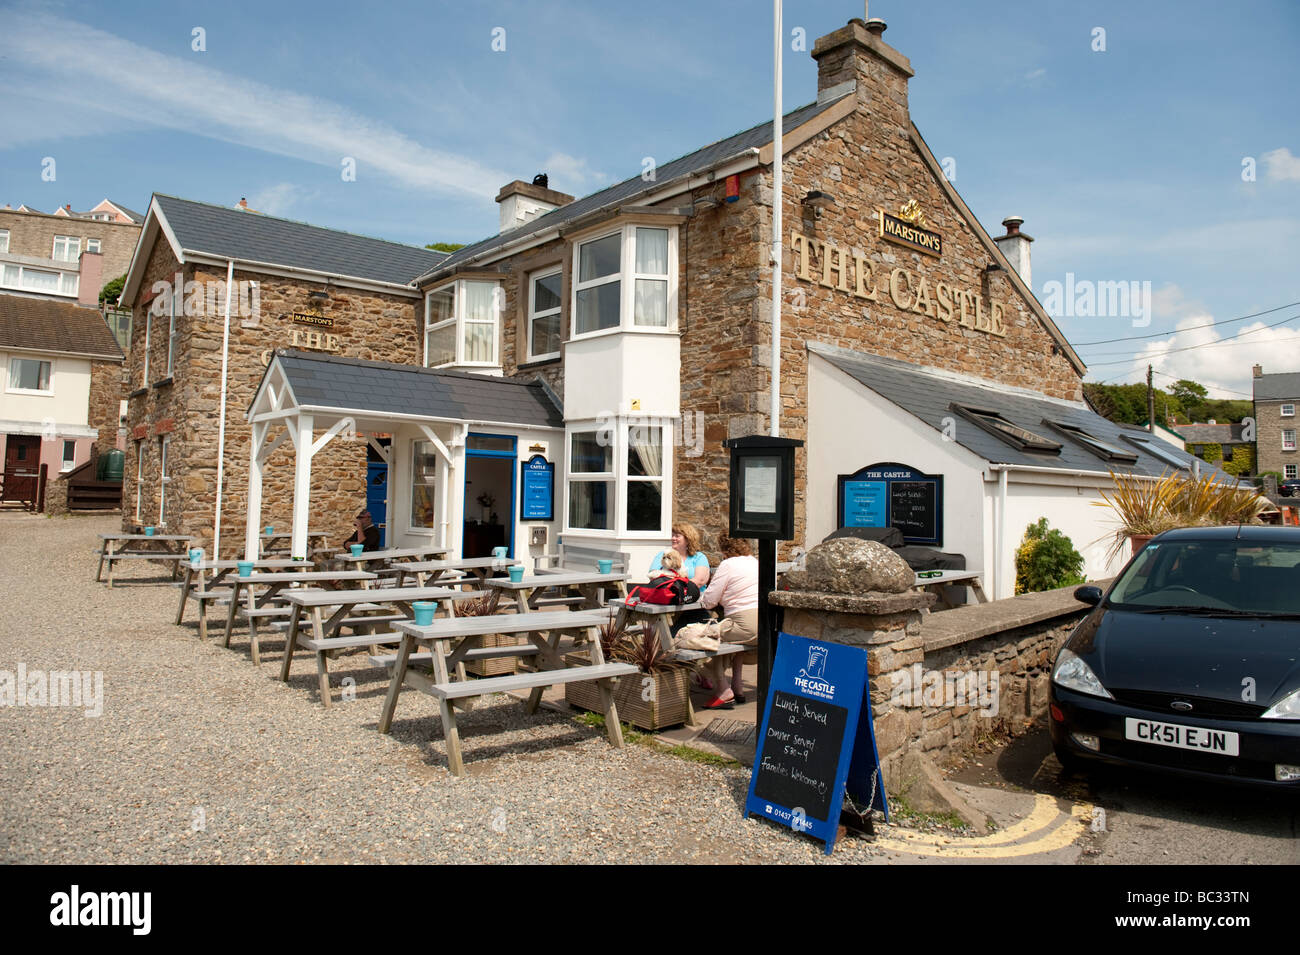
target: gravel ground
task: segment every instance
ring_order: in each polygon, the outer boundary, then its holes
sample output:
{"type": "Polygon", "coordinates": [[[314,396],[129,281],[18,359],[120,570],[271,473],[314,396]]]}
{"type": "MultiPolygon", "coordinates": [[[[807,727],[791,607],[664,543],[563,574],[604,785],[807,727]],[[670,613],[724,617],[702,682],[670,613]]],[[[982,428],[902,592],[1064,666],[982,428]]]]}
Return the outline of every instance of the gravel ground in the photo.
{"type": "Polygon", "coordinates": [[[843,839],[829,861],[818,843],[741,816],[750,771],[696,764],[635,746],[616,751],[599,732],[552,711],[528,717],[521,702],[503,695],[486,699],[460,720],[468,776],[449,775],[435,701],[420,693],[402,694],[391,738],[374,729],[388,680],[359,655],[340,659],[336,671],[357,674],[356,699],[325,710],[315,701],[315,668],[305,656],[287,685],[277,680],[283,640],[273,635],[264,640],[262,667],[254,667],[238,631],[230,649],[198,641],[192,605],[183,626],[173,625],[178,594],[159,565],[125,561],[119,588],[93,582],[97,533],[118,530],[118,516],[60,518],[0,513],[0,669],[102,671],[104,712],[96,718],[70,707],[0,706],[0,863],[379,862],[864,863],[882,858],[864,839],[843,839]]]}

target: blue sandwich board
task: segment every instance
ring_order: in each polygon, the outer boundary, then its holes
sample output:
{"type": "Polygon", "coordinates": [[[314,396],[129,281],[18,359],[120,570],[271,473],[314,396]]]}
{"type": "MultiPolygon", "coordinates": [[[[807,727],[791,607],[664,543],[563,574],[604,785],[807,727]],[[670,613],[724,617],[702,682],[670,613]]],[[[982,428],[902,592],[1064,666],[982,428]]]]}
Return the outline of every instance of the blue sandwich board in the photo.
{"type": "Polygon", "coordinates": [[[816,641],[781,632],[765,705],[745,811],[823,840],[827,856],[833,851],[846,791],[861,812],[880,807],[888,815],[871,718],[866,651],[840,644],[816,641]]]}

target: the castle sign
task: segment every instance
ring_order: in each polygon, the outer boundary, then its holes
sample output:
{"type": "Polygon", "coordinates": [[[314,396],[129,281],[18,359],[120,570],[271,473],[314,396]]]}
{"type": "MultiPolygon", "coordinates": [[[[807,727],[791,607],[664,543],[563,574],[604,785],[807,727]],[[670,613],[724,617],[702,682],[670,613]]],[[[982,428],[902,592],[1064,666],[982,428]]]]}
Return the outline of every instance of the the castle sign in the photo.
{"type": "Polygon", "coordinates": [[[865,301],[880,302],[885,295],[898,310],[914,312],[944,322],[1001,337],[1006,335],[1003,304],[991,301],[986,309],[979,289],[960,287],[946,281],[932,282],[926,274],[899,267],[892,268],[887,274],[865,255],[847,250],[834,244],[793,231],[791,237],[795,278],[846,294],[865,301]]]}

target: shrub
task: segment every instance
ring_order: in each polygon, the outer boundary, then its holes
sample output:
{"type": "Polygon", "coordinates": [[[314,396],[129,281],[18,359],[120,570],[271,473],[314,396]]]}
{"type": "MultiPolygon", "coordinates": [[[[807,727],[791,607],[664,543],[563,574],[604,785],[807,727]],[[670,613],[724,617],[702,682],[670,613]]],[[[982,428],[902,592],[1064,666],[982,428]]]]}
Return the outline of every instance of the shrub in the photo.
{"type": "Polygon", "coordinates": [[[1069,538],[1056,529],[1048,530],[1048,520],[1044,517],[1027,527],[1024,538],[1015,555],[1017,594],[1042,591],[1084,582],[1083,570],[1084,558],[1074,547],[1069,538]]]}

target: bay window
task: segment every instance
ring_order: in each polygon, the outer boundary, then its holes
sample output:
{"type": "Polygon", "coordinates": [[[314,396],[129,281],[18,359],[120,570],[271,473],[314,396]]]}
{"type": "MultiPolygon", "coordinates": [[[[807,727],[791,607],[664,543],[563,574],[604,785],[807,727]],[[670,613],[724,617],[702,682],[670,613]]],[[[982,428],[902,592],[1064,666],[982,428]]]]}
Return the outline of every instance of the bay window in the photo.
{"type": "Polygon", "coordinates": [[[615,232],[576,244],[574,269],[573,334],[577,336],[618,328],[671,328],[675,326],[676,286],[676,229],[627,224],[615,232]]]}
{"type": "Polygon", "coordinates": [[[560,269],[533,276],[529,284],[528,327],[528,360],[537,360],[559,356],[561,335],[562,275],[560,269]]]}
{"type": "Polygon", "coordinates": [[[40,269],[12,264],[4,264],[0,277],[0,284],[14,288],[74,296],[78,294],[79,276],[77,272],[64,272],[40,269]]]}
{"type": "Polygon", "coordinates": [[[569,436],[568,508],[566,528],[570,530],[607,531],[622,535],[656,537],[666,533],[668,459],[665,454],[665,427],[656,419],[641,422],[624,419],[616,423],[603,421],[597,430],[575,430],[569,436]]]}
{"type": "Polygon", "coordinates": [[[412,441],[412,467],[410,525],[411,529],[435,529],[436,503],[435,493],[438,462],[438,455],[432,442],[422,440],[412,441]]]}
{"type": "Polygon", "coordinates": [[[614,461],[613,450],[605,436],[607,431],[572,431],[570,438],[569,494],[568,507],[568,527],[589,530],[614,530],[612,507],[614,497],[614,461]]]}
{"type": "Polygon", "coordinates": [[[664,492],[663,483],[663,428],[632,424],[628,429],[627,457],[626,530],[660,532],[662,525],[664,492]]]}
{"type": "Polygon", "coordinates": [[[426,297],[425,344],[425,366],[440,367],[449,365],[491,367],[499,367],[499,320],[501,293],[499,282],[461,279],[431,292],[426,297]]]}

